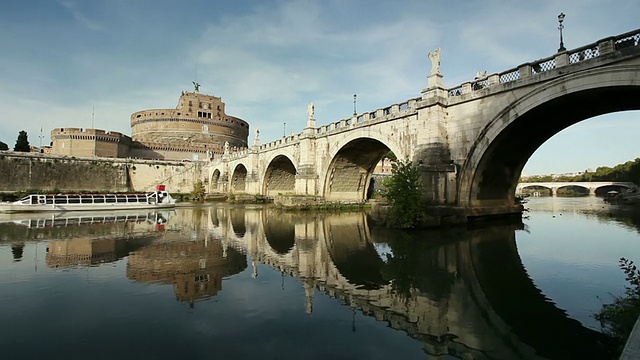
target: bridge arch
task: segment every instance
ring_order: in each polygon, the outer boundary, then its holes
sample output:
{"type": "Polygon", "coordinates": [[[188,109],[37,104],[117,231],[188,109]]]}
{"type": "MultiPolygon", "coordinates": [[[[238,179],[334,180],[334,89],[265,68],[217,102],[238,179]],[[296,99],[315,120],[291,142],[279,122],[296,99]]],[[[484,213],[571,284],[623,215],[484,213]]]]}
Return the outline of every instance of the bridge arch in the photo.
{"type": "Polygon", "coordinates": [[[366,197],[371,177],[377,163],[390,150],[400,159],[408,158],[410,154],[406,151],[394,140],[378,131],[368,131],[367,136],[363,136],[360,132],[349,134],[334,143],[329,150],[329,158],[331,159],[326,168],[320,170],[320,183],[322,187],[322,196],[329,200],[363,201],[366,197]]]}
{"type": "Polygon", "coordinates": [[[242,192],[246,191],[247,174],[248,174],[247,168],[241,163],[236,165],[234,169],[230,180],[231,180],[230,188],[232,192],[242,192]]]}
{"type": "Polygon", "coordinates": [[[513,206],[515,189],[521,172],[530,156],[547,140],[562,130],[576,123],[598,115],[620,111],[640,109],[640,65],[616,65],[601,68],[579,71],[562,76],[560,72],[558,78],[523,95],[516,101],[509,104],[484,127],[470,148],[469,154],[461,167],[458,185],[458,205],[469,207],[498,206],[513,206]]]}
{"type": "Polygon", "coordinates": [[[269,160],[267,168],[264,174],[262,185],[262,193],[267,196],[274,196],[280,193],[295,193],[295,180],[297,172],[296,167],[291,159],[287,155],[279,154],[269,160]]]}
{"type": "Polygon", "coordinates": [[[215,169],[212,173],[210,177],[209,192],[221,192],[225,190],[220,188],[222,188],[222,184],[220,182],[221,172],[219,169],[215,169]]]}

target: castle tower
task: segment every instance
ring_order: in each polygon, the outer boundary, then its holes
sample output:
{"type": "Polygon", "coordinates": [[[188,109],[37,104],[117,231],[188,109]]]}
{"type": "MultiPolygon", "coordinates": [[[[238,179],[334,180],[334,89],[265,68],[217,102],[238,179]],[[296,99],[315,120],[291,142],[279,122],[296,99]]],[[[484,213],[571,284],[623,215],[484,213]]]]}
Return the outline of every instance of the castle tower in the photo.
{"type": "Polygon", "coordinates": [[[139,111],[131,115],[132,140],[131,157],[166,159],[177,160],[200,158],[205,159],[207,152],[221,155],[224,151],[224,145],[227,141],[231,148],[246,148],[249,134],[249,124],[241,119],[227,115],[225,111],[225,106],[220,97],[202,94],[197,89],[193,92],[182,92],[176,109],[156,109],[139,111]]]}

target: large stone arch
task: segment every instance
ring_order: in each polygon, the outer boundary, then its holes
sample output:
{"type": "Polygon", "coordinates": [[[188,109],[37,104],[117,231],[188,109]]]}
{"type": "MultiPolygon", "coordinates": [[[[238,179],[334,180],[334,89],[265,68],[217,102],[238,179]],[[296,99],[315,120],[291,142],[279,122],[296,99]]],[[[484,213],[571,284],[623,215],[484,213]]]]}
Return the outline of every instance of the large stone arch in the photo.
{"type": "Polygon", "coordinates": [[[220,181],[221,181],[221,171],[218,169],[214,169],[210,177],[210,181],[209,188],[211,193],[212,193],[220,192],[225,191],[221,189],[222,185],[220,181]]]}
{"type": "Polygon", "coordinates": [[[516,185],[520,174],[530,156],[547,140],[562,130],[576,123],[595,116],[613,112],[640,109],[640,65],[623,65],[584,70],[560,77],[534,89],[507,106],[486,125],[476,138],[465,161],[461,166],[458,185],[458,205],[466,207],[489,207],[510,206],[514,204],[516,185]]]}
{"type": "Polygon", "coordinates": [[[328,200],[351,201],[363,201],[366,196],[373,170],[382,156],[390,150],[400,159],[408,158],[411,154],[406,151],[393,139],[376,130],[368,130],[364,137],[360,131],[348,134],[334,142],[329,149],[329,161],[326,167],[319,169],[321,195],[328,200]]]}
{"type": "Polygon", "coordinates": [[[269,196],[274,196],[280,193],[285,194],[295,194],[295,183],[297,171],[297,167],[288,155],[284,154],[275,154],[265,163],[267,164],[266,169],[262,177],[262,194],[269,196]]]}
{"type": "Polygon", "coordinates": [[[234,168],[230,181],[230,186],[229,188],[231,192],[245,192],[247,188],[247,175],[248,173],[247,168],[243,163],[238,163],[234,168]]]}

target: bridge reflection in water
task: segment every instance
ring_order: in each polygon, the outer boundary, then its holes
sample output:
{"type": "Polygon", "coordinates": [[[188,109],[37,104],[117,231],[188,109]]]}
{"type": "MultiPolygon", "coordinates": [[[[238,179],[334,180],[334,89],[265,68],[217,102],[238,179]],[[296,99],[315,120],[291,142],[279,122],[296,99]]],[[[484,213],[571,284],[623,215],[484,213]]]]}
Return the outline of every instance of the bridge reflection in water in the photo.
{"type": "Polygon", "coordinates": [[[126,258],[126,277],[137,282],[173,286],[177,300],[195,307],[197,302],[216,296],[223,287],[226,279],[247,270],[254,278],[259,277],[261,263],[297,280],[304,289],[305,298],[299,298],[307,313],[314,314],[314,299],[322,292],[354,310],[353,331],[357,328],[355,312],[375,318],[419,341],[429,355],[479,359],[537,359],[604,358],[612,344],[612,340],[600,333],[585,327],[558,308],[535,286],[523,267],[516,247],[515,232],[523,227],[522,223],[498,225],[487,228],[440,230],[407,234],[373,226],[365,213],[315,214],[293,214],[266,207],[234,207],[225,205],[190,209],[179,209],[160,227],[154,222],[133,220],[129,222],[53,228],[14,228],[15,224],[0,224],[0,233],[9,234],[15,245],[23,239],[51,238],[48,244],[47,265],[51,267],[87,265],[126,258]]]}
{"type": "Polygon", "coordinates": [[[558,308],[533,284],[520,261],[515,240],[515,231],[523,228],[521,224],[508,224],[487,228],[444,230],[407,234],[371,226],[365,213],[318,214],[296,215],[269,208],[252,209],[216,207],[208,209],[208,236],[221,240],[223,247],[236,249],[250,256],[255,276],[260,262],[298,279],[305,289],[306,312],[312,313],[314,293],[320,291],[340,300],[343,304],[403,331],[422,342],[425,350],[432,355],[451,355],[464,358],[484,359],[549,358],[553,359],[606,357],[613,340],[600,333],[585,327],[558,308]],[[239,228],[244,230],[239,237],[239,228]]]}

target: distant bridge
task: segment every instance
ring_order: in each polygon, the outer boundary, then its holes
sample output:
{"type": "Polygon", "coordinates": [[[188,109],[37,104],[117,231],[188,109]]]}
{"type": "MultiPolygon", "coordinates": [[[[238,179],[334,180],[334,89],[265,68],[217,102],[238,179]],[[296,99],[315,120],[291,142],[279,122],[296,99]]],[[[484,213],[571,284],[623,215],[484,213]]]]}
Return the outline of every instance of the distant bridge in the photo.
{"type": "Polygon", "coordinates": [[[623,189],[630,189],[638,187],[634,183],[630,182],[535,182],[533,183],[519,183],[516,188],[516,194],[522,194],[524,189],[531,187],[543,187],[551,190],[552,195],[556,197],[558,189],[569,187],[581,187],[589,190],[589,195],[595,195],[597,189],[604,187],[615,187],[623,189]]]}
{"type": "Polygon", "coordinates": [[[263,144],[256,138],[252,147],[239,152],[228,152],[214,157],[208,165],[208,191],[212,193],[245,193],[266,195],[310,195],[337,202],[366,201],[374,168],[380,159],[391,150],[398,159],[407,159],[420,168],[425,189],[424,197],[432,203],[459,212],[460,218],[489,215],[521,213],[522,207],[515,204],[515,191],[521,172],[531,155],[547,140],[569,126],[599,115],[628,110],[640,110],[640,29],[623,34],[605,38],[579,48],[565,51],[450,88],[444,88],[439,67],[433,67],[420,96],[323,125],[317,126],[311,110],[303,132],[263,144]]]}

